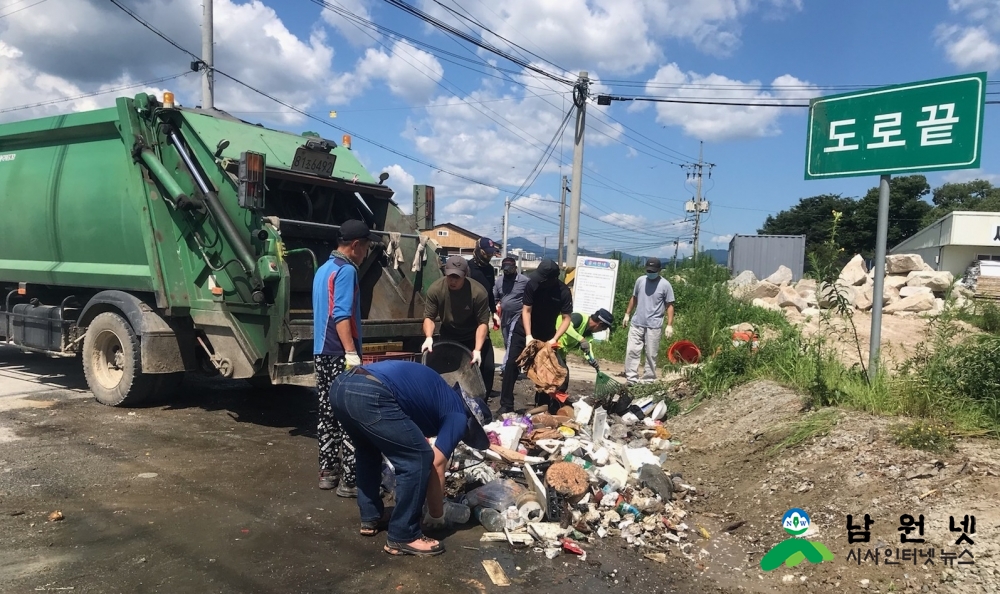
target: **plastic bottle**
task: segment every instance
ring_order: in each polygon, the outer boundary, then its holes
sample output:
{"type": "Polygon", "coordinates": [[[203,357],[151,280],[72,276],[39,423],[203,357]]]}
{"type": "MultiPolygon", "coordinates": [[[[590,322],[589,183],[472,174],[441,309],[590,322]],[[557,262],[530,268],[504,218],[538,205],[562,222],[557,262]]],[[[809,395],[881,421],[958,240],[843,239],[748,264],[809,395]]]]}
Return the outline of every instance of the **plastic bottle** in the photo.
{"type": "Polygon", "coordinates": [[[506,523],[505,517],[501,512],[491,508],[487,508],[477,507],[474,512],[475,517],[486,530],[492,532],[502,532],[506,523]]]}
{"type": "Polygon", "coordinates": [[[459,525],[467,523],[469,521],[471,514],[471,510],[467,505],[446,501],[444,504],[444,516],[443,516],[447,523],[454,525],[459,525]]]}
{"type": "Polygon", "coordinates": [[[584,458],[571,455],[573,454],[568,454],[564,457],[564,461],[573,463],[585,469],[589,469],[594,465],[589,461],[584,458]]]}

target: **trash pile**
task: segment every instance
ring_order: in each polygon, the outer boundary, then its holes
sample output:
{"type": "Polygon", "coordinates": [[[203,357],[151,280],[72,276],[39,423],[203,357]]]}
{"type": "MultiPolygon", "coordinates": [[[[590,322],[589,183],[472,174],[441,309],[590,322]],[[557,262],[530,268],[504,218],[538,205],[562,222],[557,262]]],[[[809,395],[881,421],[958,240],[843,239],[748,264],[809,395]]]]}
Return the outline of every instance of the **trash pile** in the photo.
{"type": "Polygon", "coordinates": [[[579,399],[550,415],[546,406],[531,410],[524,416],[511,412],[485,426],[492,444],[489,450],[481,452],[462,446],[454,453],[447,483],[449,506],[469,506],[471,518],[486,527],[482,542],[506,542],[515,547],[531,547],[551,558],[567,553],[586,557],[582,544],[606,538],[621,538],[632,546],[648,549],[654,559],[663,561],[661,552],[675,546],[688,555],[693,548],[681,503],[696,490],[683,482],[680,475],[669,476],[662,468],[671,450],[679,446],[662,424],[668,409],[666,402],[647,397],[633,402],[626,389],[603,374],[599,374],[596,397],[579,399]]]}

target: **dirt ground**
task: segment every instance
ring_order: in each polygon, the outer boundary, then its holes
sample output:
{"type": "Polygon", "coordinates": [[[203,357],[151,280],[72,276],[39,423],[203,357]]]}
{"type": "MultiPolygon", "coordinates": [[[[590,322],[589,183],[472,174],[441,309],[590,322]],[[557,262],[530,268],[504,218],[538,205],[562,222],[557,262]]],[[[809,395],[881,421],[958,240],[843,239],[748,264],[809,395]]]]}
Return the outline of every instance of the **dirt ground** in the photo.
{"type": "MultiPolygon", "coordinates": [[[[679,445],[664,466],[696,489],[684,498],[688,526],[707,529],[708,540],[693,531],[691,555],[669,548],[665,563],[654,563],[616,537],[589,545],[587,560],[565,555],[549,561],[540,553],[478,542],[483,528],[471,524],[445,537],[448,553],[433,559],[393,558],[381,553],[384,535],[369,540],[358,536],[356,503],[316,489],[315,400],[308,389],[256,394],[244,382],[187,379],[181,396],[166,404],[131,410],[101,407],[86,393],[78,362],[43,358],[0,348],[0,592],[72,591],[89,592],[631,592],[1000,592],[998,482],[1000,456],[993,441],[962,439],[953,454],[938,456],[895,446],[887,430],[892,420],[843,411],[830,433],[774,454],[790,423],[806,417],[800,396],[770,382],[756,382],[704,403],[666,423],[679,445]],[[976,515],[975,565],[903,565],[891,567],[847,561],[850,548],[899,547],[899,515],[925,515],[925,546],[957,552],[948,516],[976,515]],[[764,573],[758,565],[763,554],[782,539],[781,516],[792,506],[807,510],[814,524],[806,538],[826,544],[835,560],[764,573]],[[870,544],[848,544],[846,513],[858,520],[867,512],[873,520],[870,544]],[[508,589],[494,586],[481,566],[484,559],[497,559],[513,583],[508,589]],[[55,509],[65,515],[62,521],[46,521],[55,509]]],[[[589,394],[593,372],[573,367],[572,393],[589,394]]],[[[518,402],[527,402],[528,385],[521,383],[518,402]]]]}

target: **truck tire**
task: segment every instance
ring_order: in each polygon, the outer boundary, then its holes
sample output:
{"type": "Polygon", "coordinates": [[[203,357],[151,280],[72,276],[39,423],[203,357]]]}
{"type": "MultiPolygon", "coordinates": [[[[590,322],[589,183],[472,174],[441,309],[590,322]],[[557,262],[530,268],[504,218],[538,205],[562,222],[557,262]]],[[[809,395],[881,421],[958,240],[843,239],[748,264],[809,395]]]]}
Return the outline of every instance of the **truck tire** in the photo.
{"type": "Polygon", "coordinates": [[[108,311],[96,316],[87,327],[82,350],[84,372],[89,386],[98,401],[109,406],[131,406],[140,403],[151,395],[156,386],[155,376],[141,374],[141,357],[139,341],[130,324],[120,315],[108,311]]]}

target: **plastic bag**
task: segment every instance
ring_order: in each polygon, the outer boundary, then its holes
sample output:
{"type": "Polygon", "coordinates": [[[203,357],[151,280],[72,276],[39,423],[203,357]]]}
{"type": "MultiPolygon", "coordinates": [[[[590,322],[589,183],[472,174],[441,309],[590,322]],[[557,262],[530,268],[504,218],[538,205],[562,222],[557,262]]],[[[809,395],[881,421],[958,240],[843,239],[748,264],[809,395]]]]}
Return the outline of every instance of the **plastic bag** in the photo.
{"type": "Polygon", "coordinates": [[[524,492],[524,488],[513,480],[506,479],[492,481],[470,491],[466,496],[466,501],[469,506],[476,507],[490,508],[499,511],[504,511],[509,507],[515,505],[518,496],[524,492]]]}

